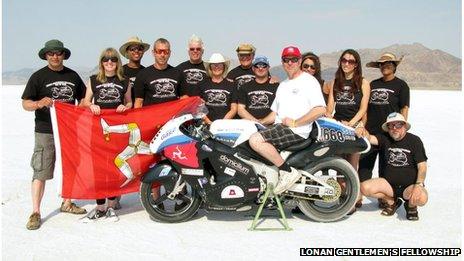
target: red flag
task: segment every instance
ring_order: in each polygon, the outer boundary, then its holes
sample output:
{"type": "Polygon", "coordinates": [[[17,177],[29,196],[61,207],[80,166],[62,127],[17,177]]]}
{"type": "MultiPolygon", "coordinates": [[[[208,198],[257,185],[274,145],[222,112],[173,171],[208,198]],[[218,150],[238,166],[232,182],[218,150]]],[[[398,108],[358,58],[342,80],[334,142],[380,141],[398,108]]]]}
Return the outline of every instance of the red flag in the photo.
{"type": "MultiPolygon", "coordinates": [[[[198,105],[201,100],[197,97],[193,97],[176,101],[130,110],[123,113],[118,113],[114,110],[102,110],[101,114],[97,116],[93,115],[88,109],[63,103],[56,102],[52,111],[52,119],[54,127],[54,134],[57,151],[57,162],[61,157],[62,185],[62,198],[93,199],[110,197],[138,191],[142,174],[148,170],[149,166],[158,160],[157,156],[149,153],[149,143],[161,126],[178,113],[188,107],[198,105]]],[[[56,170],[60,171],[58,161],[56,170]]]]}

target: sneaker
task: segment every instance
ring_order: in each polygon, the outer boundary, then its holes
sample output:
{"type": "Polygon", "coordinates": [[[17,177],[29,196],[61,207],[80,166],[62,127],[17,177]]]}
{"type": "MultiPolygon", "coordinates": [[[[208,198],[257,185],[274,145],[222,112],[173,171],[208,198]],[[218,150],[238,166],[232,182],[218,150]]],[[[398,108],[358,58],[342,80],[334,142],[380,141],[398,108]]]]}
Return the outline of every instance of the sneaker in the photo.
{"type": "Polygon", "coordinates": [[[63,201],[60,208],[61,213],[62,212],[76,214],[85,214],[87,213],[86,209],[79,207],[74,203],[72,203],[69,205],[65,205],[65,204],[63,201]]]}
{"type": "Polygon", "coordinates": [[[29,230],[34,230],[38,229],[41,225],[41,218],[40,214],[35,212],[36,213],[32,213],[27,224],[26,223],[26,228],[29,230]]]}
{"type": "Polygon", "coordinates": [[[301,173],[296,169],[292,167],[291,168],[291,172],[280,170],[279,173],[279,181],[277,185],[274,189],[274,193],[276,194],[280,194],[287,190],[301,177],[301,173]]]}
{"type": "Polygon", "coordinates": [[[101,219],[102,218],[106,217],[107,213],[107,211],[101,211],[96,208],[90,212],[84,217],[81,219],[83,223],[88,223],[97,221],[101,219]]]}
{"type": "Polygon", "coordinates": [[[112,208],[108,208],[106,212],[106,219],[104,220],[109,221],[115,222],[119,221],[119,218],[117,214],[116,214],[114,209],[112,208]]]}

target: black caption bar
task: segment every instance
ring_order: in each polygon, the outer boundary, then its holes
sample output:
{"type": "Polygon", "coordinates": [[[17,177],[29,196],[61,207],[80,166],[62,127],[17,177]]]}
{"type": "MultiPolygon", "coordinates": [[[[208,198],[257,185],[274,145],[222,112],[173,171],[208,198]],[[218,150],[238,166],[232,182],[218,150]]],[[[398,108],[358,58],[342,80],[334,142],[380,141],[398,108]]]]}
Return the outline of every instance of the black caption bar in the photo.
{"type": "Polygon", "coordinates": [[[457,256],[461,254],[461,248],[300,248],[300,256],[457,256]]]}

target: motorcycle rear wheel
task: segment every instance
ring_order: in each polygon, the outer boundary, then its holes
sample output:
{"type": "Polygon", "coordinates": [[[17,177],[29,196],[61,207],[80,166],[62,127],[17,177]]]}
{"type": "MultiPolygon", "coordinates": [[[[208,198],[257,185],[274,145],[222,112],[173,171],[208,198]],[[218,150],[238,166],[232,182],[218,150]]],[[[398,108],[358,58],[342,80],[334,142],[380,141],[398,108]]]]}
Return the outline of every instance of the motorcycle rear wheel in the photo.
{"type": "Polygon", "coordinates": [[[175,182],[167,180],[164,182],[141,183],[140,192],[140,199],[143,206],[153,220],[160,222],[173,223],[183,222],[189,220],[198,210],[200,206],[201,200],[199,196],[187,182],[186,187],[172,200],[167,197],[171,192],[175,182]],[[154,200],[153,193],[154,189],[159,189],[159,197],[154,200]]]}
{"type": "Polygon", "coordinates": [[[333,202],[325,202],[310,200],[298,199],[298,206],[303,213],[312,220],[320,222],[331,222],[339,220],[346,216],[346,215],[355,205],[360,188],[359,180],[357,173],[351,165],[344,159],[336,157],[322,160],[311,167],[305,168],[306,171],[316,176],[323,176],[336,172],[337,178],[337,182],[341,185],[342,189],[340,197],[333,202]]]}

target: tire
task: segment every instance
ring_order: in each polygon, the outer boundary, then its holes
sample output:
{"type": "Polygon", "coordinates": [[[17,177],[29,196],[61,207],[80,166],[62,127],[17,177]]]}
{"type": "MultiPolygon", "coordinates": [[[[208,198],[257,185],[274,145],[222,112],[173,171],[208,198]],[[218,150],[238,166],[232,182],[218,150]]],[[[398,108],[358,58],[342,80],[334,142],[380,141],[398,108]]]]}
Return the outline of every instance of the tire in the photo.
{"type": "Polygon", "coordinates": [[[337,181],[341,188],[341,194],[337,200],[329,203],[319,201],[299,199],[298,201],[298,205],[300,209],[306,216],[315,221],[322,222],[331,222],[339,220],[346,216],[346,215],[355,205],[360,189],[359,179],[355,170],[346,160],[336,157],[322,159],[318,162],[307,167],[305,170],[315,176],[326,175],[330,172],[336,171],[337,181]]]}
{"type": "Polygon", "coordinates": [[[172,200],[167,197],[174,187],[175,181],[169,180],[169,179],[162,182],[141,183],[140,192],[140,198],[142,205],[152,219],[159,222],[172,223],[176,223],[186,221],[196,214],[200,206],[201,200],[196,191],[187,183],[185,188],[172,200]],[[161,196],[155,201],[152,196],[152,190],[158,188],[161,196]]]}

